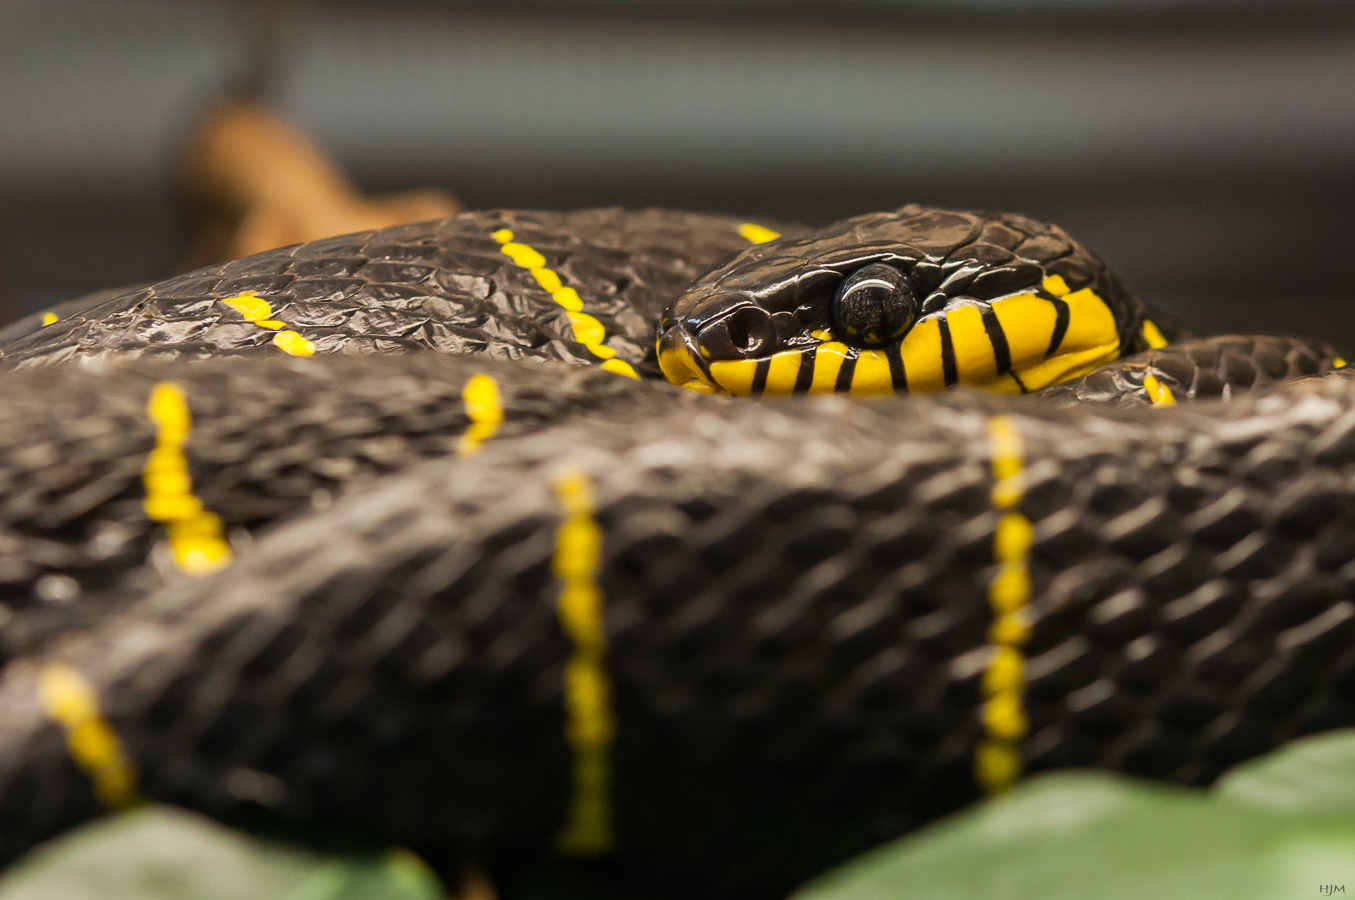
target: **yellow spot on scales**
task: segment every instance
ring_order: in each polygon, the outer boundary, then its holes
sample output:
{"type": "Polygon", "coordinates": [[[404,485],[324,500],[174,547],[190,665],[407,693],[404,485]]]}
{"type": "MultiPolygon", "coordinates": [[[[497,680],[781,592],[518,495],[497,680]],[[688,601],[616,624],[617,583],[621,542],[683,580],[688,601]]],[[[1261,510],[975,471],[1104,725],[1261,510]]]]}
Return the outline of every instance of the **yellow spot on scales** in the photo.
{"type": "Polygon", "coordinates": [[[739,234],[751,243],[758,244],[774,240],[780,237],[780,233],[766,227],[752,223],[742,223],[737,230],[739,234]]]}
{"type": "Polygon", "coordinates": [[[597,318],[582,312],[583,302],[574,288],[564,284],[558,273],[546,266],[546,259],[539,251],[516,240],[513,232],[505,227],[492,233],[492,237],[499,243],[501,252],[517,265],[528,270],[540,287],[563,309],[570,322],[575,339],[596,357],[604,361],[601,365],[602,369],[624,376],[638,379],[638,374],[630,363],[616,358],[616,351],[605,344],[606,337],[605,328],[597,318]]]}
{"type": "Polygon", "coordinates": [[[1023,701],[1024,679],[1024,647],[1029,640],[1028,607],[1031,591],[1028,557],[1032,543],[1032,524],[1018,509],[1024,495],[1024,447],[1021,433],[1010,418],[1001,415],[990,420],[988,425],[991,460],[994,482],[990,499],[999,516],[993,540],[993,553],[997,571],[989,586],[988,599],[994,617],[988,636],[993,651],[980,683],[984,701],[980,718],[984,732],[975,754],[975,778],[987,795],[1001,792],[1012,786],[1021,775],[1020,743],[1030,729],[1023,701]]]}
{"type": "Polygon", "coordinates": [[[67,748],[73,763],[91,780],[96,797],[111,810],[126,810],[142,803],[136,789],[136,773],[115,732],[99,712],[97,693],[80,672],[68,664],[48,663],[38,673],[37,688],[41,707],[48,718],[60,725],[65,733],[67,748]]]}
{"type": "Polygon", "coordinates": [[[53,324],[58,320],[58,316],[52,312],[48,311],[41,314],[41,323],[43,327],[53,324]]]}
{"type": "Polygon", "coordinates": [[[1333,368],[1343,368],[1348,365],[1345,359],[1338,357],[1334,357],[1332,361],[1333,368]]]}
{"type": "Polygon", "coordinates": [[[1158,407],[1175,405],[1176,401],[1172,392],[1169,387],[1161,383],[1155,376],[1149,374],[1144,377],[1144,387],[1148,397],[1153,406],[1158,407]]]}
{"type": "Polygon", "coordinates": [[[297,332],[287,329],[285,323],[272,318],[273,313],[270,303],[253,292],[229,298],[225,298],[221,301],[241,314],[246,320],[259,327],[275,332],[272,338],[274,345],[290,355],[299,356],[312,356],[315,351],[314,345],[297,332]]]}
{"type": "Polygon", "coordinates": [[[458,444],[458,454],[468,456],[478,451],[481,444],[496,433],[504,418],[500,394],[497,383],[490,375],[476,374],[466,381],[462,393],[464,407],[471,424],[462,435],[458,444]]]}
{"type": "Polygon", "coordinates": [[[191,427],[191,417],[184,395],[178,386],[168,382],[159,382],[153,389],[147,404],[147,414],[156,428],[156,444],[143,468],[143,482],[146,494],[144,506],[148,518],[166,526],[172,558],[180,570],[191,575],[202,575],[218,569],[230,561],[231,555],[220,519],[205,509],[193,493],[184,446],[191,427]]]}
{"type": "Polygon", "coordinates": [[[564,693],[566,712],[566,738],[574,753],[573,797],[568,821],[556,839],[559,851],[568,855],[598,855],[611,852],[614,842],[611,802],[611,749],[615,732],[610,679],[606,670],[606,643],[604,621],[604,599],[596,578],[602,561],[602,533],[593,517],[595,503],[591,481],[584,473],[571,470],[555,481],[555,492],[565,514],[558,530],[551,570],[561,585],[557,610],[562,629],[573,643],[573,652],[564,669],[564,693]]]}

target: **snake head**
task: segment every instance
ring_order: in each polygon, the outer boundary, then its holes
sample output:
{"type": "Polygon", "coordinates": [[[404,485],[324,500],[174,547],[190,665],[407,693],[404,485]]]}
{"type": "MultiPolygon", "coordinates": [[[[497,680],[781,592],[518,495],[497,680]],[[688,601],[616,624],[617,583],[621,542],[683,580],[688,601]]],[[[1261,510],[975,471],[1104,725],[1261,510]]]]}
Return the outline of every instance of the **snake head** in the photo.
{"type": "Polygon", "coordinates": [[[1137,347],[1143,311],[1102,262],[1058,228],[1020,215],[953,211],[915,205],[845,220],[800,239],[784,238],[750,247],[692,285],[664,311],[658,345],[660,366],[669,381],[700,391],[745,394],[847,391],[858,394],[937,390],[960,384],[1019,394],[1079,376],[1137,347]]]}

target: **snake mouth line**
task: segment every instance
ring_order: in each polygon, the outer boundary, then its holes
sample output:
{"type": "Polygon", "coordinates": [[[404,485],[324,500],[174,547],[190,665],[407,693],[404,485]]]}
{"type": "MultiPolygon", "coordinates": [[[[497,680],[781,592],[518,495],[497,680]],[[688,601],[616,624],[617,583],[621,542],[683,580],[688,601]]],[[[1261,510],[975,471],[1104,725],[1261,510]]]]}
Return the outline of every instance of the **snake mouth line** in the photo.
{"type": "Polygon", "coordinates": [[[694,336],[679,324],[666,329],[657,342],[657,351],[660,369],[668,381],[687,389],[703,393],[714,393],[723,391],[710,372],[709,363],[699,351],[694,336]]]}

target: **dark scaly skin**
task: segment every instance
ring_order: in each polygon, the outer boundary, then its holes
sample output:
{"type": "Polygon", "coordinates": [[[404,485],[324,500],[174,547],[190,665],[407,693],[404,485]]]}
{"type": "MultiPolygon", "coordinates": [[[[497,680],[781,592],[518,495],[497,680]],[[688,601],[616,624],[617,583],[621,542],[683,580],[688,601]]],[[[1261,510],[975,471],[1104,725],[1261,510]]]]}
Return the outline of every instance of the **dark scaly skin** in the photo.
{"type": "MultiPolygon", "coordinates": [[[[985,424],[1011,403],[959,395],[855,404],[833,399],[786,405],[679,408],[668,398],[624,429],[575,425],[491,444],[471,460],[436,462],[372,486],[266,537],[219,576],[175,584],[52,652],[86,673],[142,770],[145,793],[232,820],[283,819],[420,847],[505,847],[545,854],[568,809],[570,752],[564,742],[560,670],[571,649],[556,623],[550,560],[561,512],[549,485],[559,465],[582,466],[594,480],[608,560],[602,574],[619,732],[615,750],[619,867],[660,894],[772,897],[828,864],[977,798],[974,773],[995,513],[985,424]]],[[[1025,438],[1029,489],[1022,507],[1035,526],[1027,702],[1033,729],[1022,749],[1028,771],[1089,764],[1189,783],[1206,783],[1227,766],[1308,731],[1355,724],[1355,406],[1345,375],[1310,388],[1196,410],[1068,411],[1029,404],[1012,418],[1025,438]]],[[[37,710],[31,662],[18,662],[0,684],[0,801],[7,855],[97,810],[87,783],[63,756],[60,733],[37,710]]]]}
{"type": "MultiPolygon", "coordinates": [[[[164,528],[144,515],[142,474],[156,434],[145,409],[155,383],[170,379],[181,388],[194,418],[186,449],[195,496],[221,520],[242,550],[254,531],[328,503],[351,488],[424,459],[453,457],[469,422],[461,397],[467,378],[483,372],[498,382],[506,418],[495,436],[512,437],[586,415],[623,419],[653,403],[654,394],[670,394],[665,385],[636,383],[592,367],[557,367],[442,354],[337,356],[322,360],[294,359],[279,353],[247,359],[200,360],[188,366],[162,362],[99,369],[64,367],[59,380],[45,367],[6,374],[7,401],[0,405],[0,606],[6,618],[0,633],[0,665],[40,645],[49,636],[154,588],[175,568],[163,552],[151,553],[164,528]]],[[[699,399],[682,391],[679,404],[699,399]]]]}
{"type": "Polygon", "coordinates": [[[737,233],[741,219],[664,210],[599,209],[565,213],[495,210],[322,240],[212,266],[155,284],[55,310],[59,320],[44,327],[39,313],[0,332],[0,369],[74,360],[83,362],[106,357],[155,359],[196,358],[271,347],[272,333],[249,323],[220,300],[253,291],[270,302],[275,316],[310,339],[318,352],[366,353],[419,350],[592,364],[598,360],[575,340],[565,314],[526,272],[505,256],[491,234],[504,227],[544,255],[549,265],[587,301],[587,311],[601,322],[618,357],[640,368],[653,356],[654,327],[662,308],[694,279],[749,243],[737,233]]]}
{"type": "Polygon", "coordinates": [[[1279,384],[1331,370],[1334,351],[1314,341],[1270,335],[1227,335],[1218,337],[1190,340],[1164,348],[1145,351],[1114,365],[1095,370],[1082,378],[1048,388],[1042,396],[1053,401],[1139,405],[1149,402],[1143,388],[1145,376],[1152,375],[1179,400],[1230,399],[1234,396],[1273,387],[1279,384]]]}
{"type": "MultiPolygon", "coordinates": [[[[19,367],[127,356],[172,359],[85,373],[71,366],[9,375],[3,475],[51,481],[0,510],[11,581],[10,663],[0,683],[0,855],[7,857],[98,811],[87,780],[66,757],[59,729],[40,715],[32,681],[41,660],[71,660],[89,679],[142,774],[142,793],[233,820],[316,827],[442,854],[472,850],[518,864],[547,855],[570,802],[560,671],[571,649],[556,620],[549,562],[562,513],[550,485],[559,464],[581,465],[595,480],[606,559],[601,575],[617,709],[618,868],[658,893],[772,897],[817,870],[978,797],[973,773],[995,514],[985,424],[994,413],[1013,415],[1026,440],[1031,484],[1021,510],[1036,524],[1027,770],[1087,763],[1194,783],[1298,733],[1350,723],[1349,602],[1352,511],[1349,378],[1200,410],[1118,412],[971,396],[750,406],[584,369],[499,367],[488,356],[594,363],[548,296],[485,235],[507,226],[567,276],[621,358],[652,374],[652,347],[643,329],[696,273],[747,246],[732,219],[657,212],[486,213],[264,254],[133,292],[43,329],[0,333],[0,364],[19,367]],[[194,581],[143,565],[157,532],[139,511],[139,475],[151,442],[144,397],[163,378],[184,385],[195,422],[186,450],[203,503],[254,540],[222,574],[194,581]],[[253,289],[322,351],[448,350],[475,356],[283,359],[264,331],[217,301],[253,289]],[[459,391],[473,372],[494,373],[507,394],[503,432],[472,458],[417,461],[445,456],[467,424],[459,391]],[[44,575],[75,578],[84,592],[59,614],[28,595],[44,575]],[[258,349],[269,355],[182,365],[171,358],[258,349]]],[[[1262,381],[1225,357],[1278,377],[1277,357],[1297,375],[1330,368],[1331,350],[1309,342],[1270,338],[1254,345],[1185,344],[1126,359],[1061,390],[1076,398],[1116,385],[1136,399],[1149,372],[1189,394],[1241,393],[1262,381]]],[[[1126,293],[1115,308],[1132,326],[1143,309],[1126,293]]],[[[1091,278],[1113,278],[1073,243],[1091,278]]],[[[776,244],[743,255],[771,259],[776,244]]]]}

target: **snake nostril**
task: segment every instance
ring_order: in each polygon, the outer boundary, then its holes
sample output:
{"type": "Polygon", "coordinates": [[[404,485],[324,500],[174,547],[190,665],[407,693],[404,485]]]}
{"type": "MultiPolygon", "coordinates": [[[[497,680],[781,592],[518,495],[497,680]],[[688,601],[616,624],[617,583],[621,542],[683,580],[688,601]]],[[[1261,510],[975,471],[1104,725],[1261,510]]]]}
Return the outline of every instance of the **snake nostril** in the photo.
{"type": "Polygon", "coordinates": [[[740,355],[747,357],[756,356],[773,341],[774,330],[771,318],[767,312],[756,307],[746,306],[736,311],[726,320],[725,331],[732,349],[740,355]]]}

